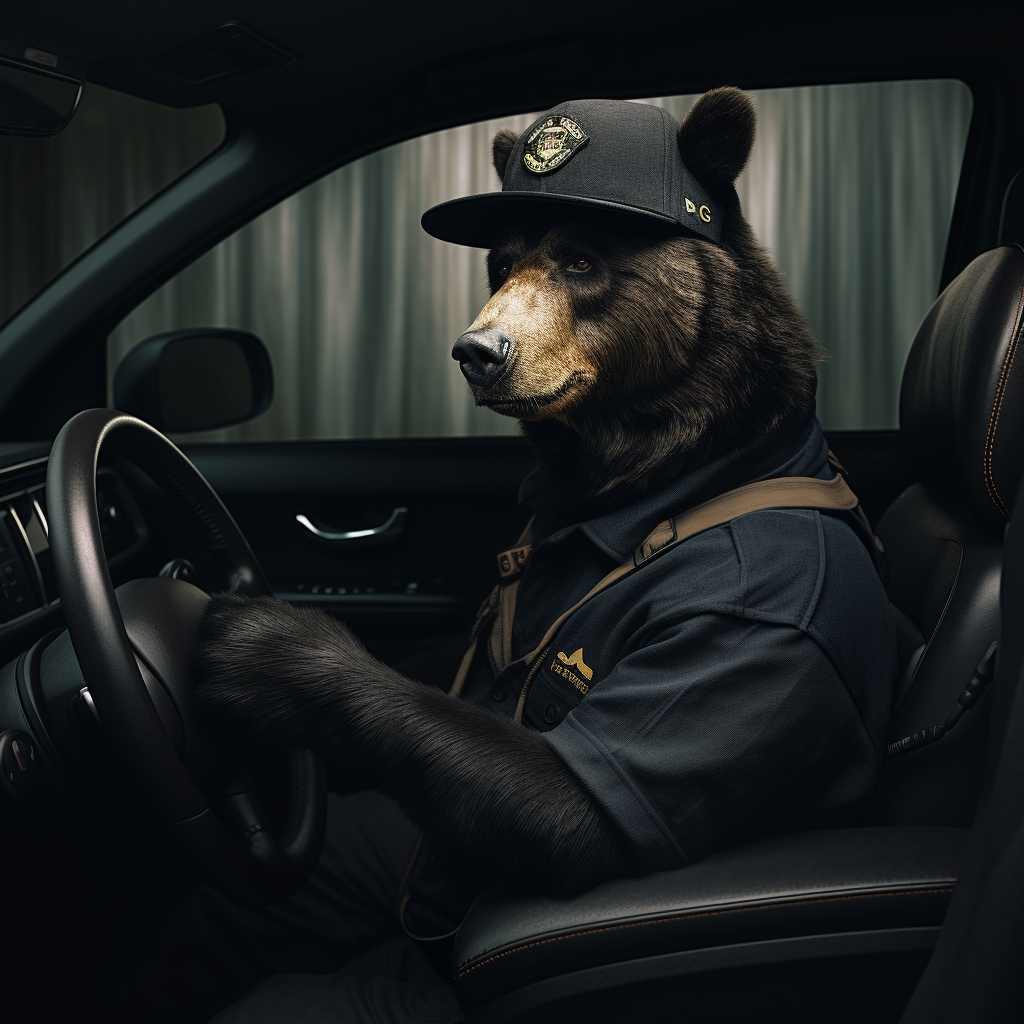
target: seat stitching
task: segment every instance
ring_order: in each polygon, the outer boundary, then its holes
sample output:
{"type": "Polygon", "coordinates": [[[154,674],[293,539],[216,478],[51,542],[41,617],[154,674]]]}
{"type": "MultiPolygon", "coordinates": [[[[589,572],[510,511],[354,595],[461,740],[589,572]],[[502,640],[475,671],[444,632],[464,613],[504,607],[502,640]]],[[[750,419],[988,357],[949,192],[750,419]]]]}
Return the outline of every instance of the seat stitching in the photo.
{"type": "Polygon", "coordinates": [[[1021,313],[1024,306],[1024,283],[1022,288],[1011,336],[1011,342],[998,383],[985,444],[984,473],[987,490],[991,498],[1005,518],[1009,519],[1009,512],[998,491],[992,471],[992,462],[995,437],[1007,382],[1018,345],[1021,313]]]}
{"type": "Polygon", "coordinates": [[[454,981],[481,967],[518,952],[566,939],[615,931],[647,925],[669,923],[686,919],[695,919],[760,910],[794,907],[814,904],[905,895],[923,895],[953,892],[953,887],[945,888],[921,890],[908,890],[880,893],[871,893],[834,897],[824,897],[812,900],[800,900],[787,903],[777,903],[704,912],[695,914],[685,913],[670,917],[631,922],[574,932],[535,941],[488,957],[454,975],[454,981]]]}

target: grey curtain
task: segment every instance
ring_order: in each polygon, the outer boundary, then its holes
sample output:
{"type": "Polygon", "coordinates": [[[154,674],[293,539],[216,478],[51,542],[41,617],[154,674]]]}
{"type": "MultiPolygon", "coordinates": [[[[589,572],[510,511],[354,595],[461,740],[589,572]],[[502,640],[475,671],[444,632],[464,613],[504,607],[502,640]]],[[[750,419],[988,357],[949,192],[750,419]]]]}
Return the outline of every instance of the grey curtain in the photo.
{"type": "MultiPolygon", "coordinates": [[[[490,141],[499,126],[521,131],[534,119],[529,114],[445,131],[391,147],[338,170],[263,215],[191,266],[134,311],[110,336],[110,372],[122,354],[146,335],[173,328],[219,325],[251,329],[268,344],[275,366],[278,393],[271,409],[255,422],[193,439],[278,439],[511,433],[514,422],[473,406],[449,348],[487,299],[483,252],[434,241],[419,229],[419,215],[434,202],[499,187],[490,163],[490,141]]],[[[930,81],[769,90],[753,93],[759,116],[758,142],[738,188],[745,214],[774,258],[831,359],[820,368],[819,415],[833,429],[894,426],[900,373],[917,325],[935,296],[971,112],[970,92],[961,82],[930,81]]],[[[44,248],[55,264],[101,221],[113,221],[167,180],[173,157],[209,149],[201,130],[188,129],[182,112],[170,112],[162,123],[126,119],[126,97],[100,92],[109,109],[80,124],[82,141],[47,178],[46,189],[63,203],[44,248]],[[95,211],[77,199],[95,178],[105,199],[95,211]],[[95,139],[118,135],[117,118],[129,140],[95,155],[95,139]]],[[[652,99],[682,119],[695,97],[652,99]]]]}
{"type": "Polygon", "coordinates": [[[936,297],[972,109],[970,90],[961,82],[948,80],[870,84],[765,91],[755,94],[760,120],[759,139],[738,190],[747,216],[762,242],[767,245],[830,359],[819,370],[818,407],[823,424],[834,430],[897,426],[899,381],[909,348],[922,318],[936,297]]]}

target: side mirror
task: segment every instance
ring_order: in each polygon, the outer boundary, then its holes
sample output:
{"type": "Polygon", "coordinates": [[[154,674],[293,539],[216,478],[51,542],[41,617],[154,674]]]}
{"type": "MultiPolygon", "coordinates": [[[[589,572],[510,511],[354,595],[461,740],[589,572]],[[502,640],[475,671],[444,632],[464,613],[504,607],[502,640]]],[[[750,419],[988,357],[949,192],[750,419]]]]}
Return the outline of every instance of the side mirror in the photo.
{"type": "Polygon", "coordinates": [[[273,373],[269,354],[259,338],[248,332],[218,328],[203,328],[162,333],[140,342],[119,363],[114,380],[114,407],[139,417],[164,432],[186,432],[221,428],[250,420],[267,409],[273,397],[273,373]]]}

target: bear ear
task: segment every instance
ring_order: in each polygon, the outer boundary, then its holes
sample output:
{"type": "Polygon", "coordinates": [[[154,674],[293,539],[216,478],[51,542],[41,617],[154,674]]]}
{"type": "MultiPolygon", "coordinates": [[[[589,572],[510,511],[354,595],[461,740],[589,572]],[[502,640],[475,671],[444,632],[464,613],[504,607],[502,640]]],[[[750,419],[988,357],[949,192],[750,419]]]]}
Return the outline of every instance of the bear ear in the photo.
{"type": "Polygon", "coordinates": [[[756,113],[753,103],[745,93],[733,87],[725,87],[712,90],[702,95],[687,114],[678,131],[678,146],[684,162],[700,183],[714,194],[722,194],[732,184],[746,165],[754,141],[756,113]]]}
{"type": "Polygon", "coordinates": [[[508,129],[501,129],[495,135],[492,145],[492,156],[494,166],[499,178],[503,181],[509,158],[519,136],[508,129]]]}

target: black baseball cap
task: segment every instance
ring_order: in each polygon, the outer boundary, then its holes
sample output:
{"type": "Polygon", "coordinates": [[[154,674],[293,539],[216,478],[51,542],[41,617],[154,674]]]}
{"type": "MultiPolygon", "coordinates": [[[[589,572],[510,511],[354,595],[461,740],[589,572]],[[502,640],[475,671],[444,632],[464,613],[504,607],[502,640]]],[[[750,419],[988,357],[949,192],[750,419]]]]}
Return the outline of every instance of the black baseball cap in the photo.
{"type": "Polygon", "coordinates": [[[725,212],[723,204],[713,199],[684,164],[677,144],[678,122],[667,110],[647,103],[599,99],[566,101],[540,116],[517,140],[506,167],[501,191],[460,198],[434,206],[423,214],[421,224],[428,233],[442,240],[474,247],[491,248],[500,232],[539,215],[562,212],[599,210],[657,221],[671,229],[689,231],[718,243],[725,212]]]}

